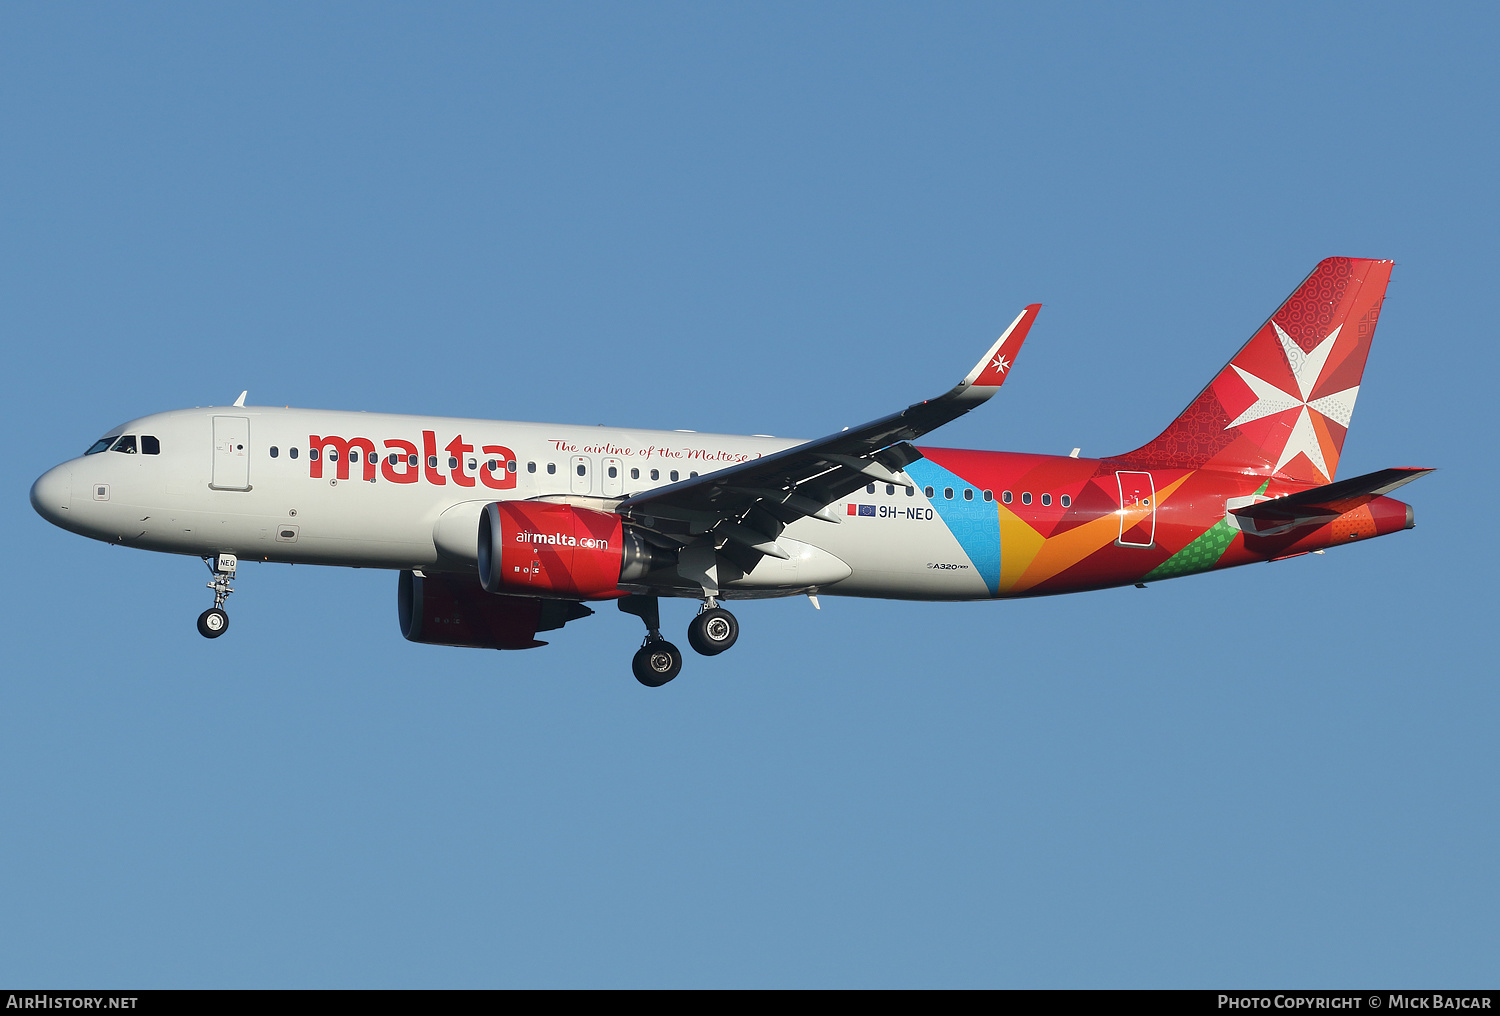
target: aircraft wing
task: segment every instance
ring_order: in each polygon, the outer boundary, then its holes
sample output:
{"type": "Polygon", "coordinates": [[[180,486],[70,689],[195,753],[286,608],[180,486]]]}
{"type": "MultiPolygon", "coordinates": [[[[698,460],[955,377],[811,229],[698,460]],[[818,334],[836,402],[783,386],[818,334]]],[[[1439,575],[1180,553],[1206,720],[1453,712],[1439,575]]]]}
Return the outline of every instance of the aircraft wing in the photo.
{"type": "Polygon", "coordinates": [[[1242,520],[1248,520],[1256,531],[1265,531],[1269,526],[1282,530],[1299,525],[1327,522],[1434,471],[1429,468],[1396,467],[1385,469],[1232,510],[1231,514],[1242,520]]]}
{"type": "Polygon", "coordinates": [[[624,499],[615,510],[640,525],[685,544],[712,533],[718,550],[748,570],[763,555],[788,557],[774,542],[786,524],[808,516],[835,523],[841,519],[824,511],[826,505],[871,482],[910,484],[898,475],[907,464],[923,457],[909,442],[981,405],[1001,387],[1040,309],[1040,303],[1026,307],[960,383],[939,397],[911,405],[900,412],[813,441],[624,499]]]}

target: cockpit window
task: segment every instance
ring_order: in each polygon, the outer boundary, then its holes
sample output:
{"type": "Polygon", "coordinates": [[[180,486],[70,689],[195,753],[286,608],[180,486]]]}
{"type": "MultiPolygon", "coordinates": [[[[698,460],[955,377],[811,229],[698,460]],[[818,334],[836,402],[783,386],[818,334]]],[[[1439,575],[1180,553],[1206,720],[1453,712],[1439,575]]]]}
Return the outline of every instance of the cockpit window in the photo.
{"type": "Polygon", "coordinates": [[[118,435],[113,435],[101,439],[92,444],[84,454],[90,455],[102,452],[108,449],[118,437],[118,435]]]}
{"type": "Polygon", "coordinates": [[[141,450],[143,454],[150,455],[155,455],[160,454],[160,443],[157,437],[149,435],[143,435],[141,438],[141,450]]]}
{"type": "Polygon", "coordinates": [[[135,435],[125,435],[121,437],[111,446],[110,451],[131,454],[135,454],[137,451],[135,435]]]}

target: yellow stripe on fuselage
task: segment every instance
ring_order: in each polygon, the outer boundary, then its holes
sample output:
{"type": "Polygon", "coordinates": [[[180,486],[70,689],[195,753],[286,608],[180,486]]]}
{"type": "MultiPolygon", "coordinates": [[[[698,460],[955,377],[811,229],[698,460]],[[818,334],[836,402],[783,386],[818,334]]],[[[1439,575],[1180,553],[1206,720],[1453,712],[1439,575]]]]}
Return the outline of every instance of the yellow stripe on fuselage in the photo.
{"type": "MultiPolygon", "coordinates": [[[[1119,535],[1120,519],[1118,513],[1111,512],[1050,538],[1045,538],[1005,506],[1000,505],[1002,571],[999,591],[1015,593],[1026,591],[1073,566],[1116,539],[1119,535]]],[[[1185,475],[1155,493],[1158,510],[1186,479],[1185,475]]]]}

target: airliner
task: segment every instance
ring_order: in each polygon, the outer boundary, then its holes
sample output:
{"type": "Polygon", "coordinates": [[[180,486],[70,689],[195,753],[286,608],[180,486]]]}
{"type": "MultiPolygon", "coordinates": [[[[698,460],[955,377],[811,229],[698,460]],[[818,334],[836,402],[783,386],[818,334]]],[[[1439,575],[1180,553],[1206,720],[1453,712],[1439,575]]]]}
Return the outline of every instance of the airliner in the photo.
{"type": "Polygon", "coordinates": [[[1323,260],[1164,432],[1139,449],[1101,458],[929,447],[913,442],[989,400],[1008,378],[1041,306],[1025,307],[962,381],[943,395],[816,440],[248,406],[244,392],[232,406],[160,412],[113,427],[81,455],[45,472],[30,489],[35,511],[62,529],[111,544],[203,558],[214,603],[197,620],[201,635],[218,639],[229,627],[224,605],[242,560],[395,570],[399,627],[405,639],[431,645],[516,650],[547,645],[536,636],[582,619],[604,600],[641,619],[647,632],[631,666],[641,684],[659,688],[680,674],[684,655],[661,634],[660,597],[700,601],[686,638],[697,654],[714,656],[734,646],[740,626],[727,601],[798,595],[934,600],[1007,599],[1132,585],[1311,553],[1412,528],[1413,508],[1387,495],[1431,469],[1394,468],[1336,481],[1335,475],[1391,270],[1391,261],[1336,257],[1323,260]]]}

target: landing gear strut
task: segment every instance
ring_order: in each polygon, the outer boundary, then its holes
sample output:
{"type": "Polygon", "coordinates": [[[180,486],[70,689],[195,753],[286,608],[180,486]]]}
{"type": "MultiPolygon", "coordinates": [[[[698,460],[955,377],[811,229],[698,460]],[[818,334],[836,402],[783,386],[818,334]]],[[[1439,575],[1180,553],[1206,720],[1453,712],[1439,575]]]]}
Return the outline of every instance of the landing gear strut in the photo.
{"type": "Polygon", "coordinates": [[[632,595],[618,601],[619,609],[640,617],[647,628],[647,635],[632,661],[632,670],[638,681],[648,687],[660,687],[675,678],[681,671],[683,658],[679,649],[661,637],[658,597],[632,595]]]}
{"type": "Polygon", "coordinates": [[[232,584],[237,566],[237,557],[231,554],[221,554],[216,557],[207,557],[203,559],[213,577],[206,587],[214,591],[214,606],[201,614],[197,621],[198,632],[205,638],[217,638],[227,630],[229,620],[223,606],[227,598],[233,591],[232,584]]]}
{"type": "Polygon", "coordinates": [[[690,624],[688,630],[688,639],[693,649],[701,655],[714,656],[727,650],[735,644],[739,633],[739,625],[733,614],[717,605],[716,600],[711,597],[706,600],[703,608],[690,624]]]}

